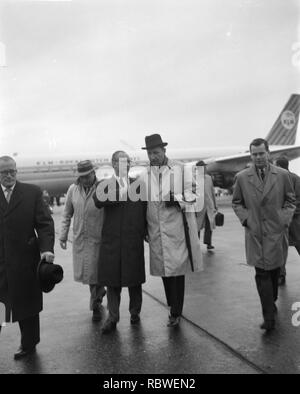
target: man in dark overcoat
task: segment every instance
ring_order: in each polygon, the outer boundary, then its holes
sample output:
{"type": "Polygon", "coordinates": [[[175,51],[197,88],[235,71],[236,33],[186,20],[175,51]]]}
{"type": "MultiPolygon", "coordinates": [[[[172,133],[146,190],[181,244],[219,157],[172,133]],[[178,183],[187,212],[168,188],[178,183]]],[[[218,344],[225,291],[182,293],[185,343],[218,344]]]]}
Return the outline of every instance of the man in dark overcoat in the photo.
{"type": "Polygon", "coordinates": [[[15,359],[20,359],[34,352],[36,347],[40,340],[39,314],[42,310],[42,293],[37,276],[37,265],[42,258],[51,263],[54,259],[53,249],[54,245],[54,224],[51,216],[44,203],[41,190],[37,186],[16,182],[16,162],[10,156],[2,156],[0,160],[0,281],[0,302],[5,305],[7,322],[19,322],[21,334],[21,347],[15,355],[15,359]]]}
{"type": "Polygon", "coordinates": [[[145,280],[144,241],[146,229],[146,215],[147,203],[141,199],[133,200],[130,197],[130,188],[133,187],[134,180],[129,178],[128,174],[130,167],[130,158],[124,151],[116,151],[112,157],[112,164],[115,174],[109,179],[99,183],[94,197],[95,205],[99,208],[104,208],[104,220],[102,232],[102,240],[100,251],[98,273],[98,281],[99,285],[107,286],[107,295],[109,315],[102,328],[102,333],[106,334],[116,329],[117,322],[119,321],[119,310],[122,287],[128,287],[130,302],[129,309],[131,316],[131,324],[137,324],[140,320],[139,314],[140,314],[142,303],[142,284],[145,280]],[[103,196],[107,191],[107,197],[103,196]]]}

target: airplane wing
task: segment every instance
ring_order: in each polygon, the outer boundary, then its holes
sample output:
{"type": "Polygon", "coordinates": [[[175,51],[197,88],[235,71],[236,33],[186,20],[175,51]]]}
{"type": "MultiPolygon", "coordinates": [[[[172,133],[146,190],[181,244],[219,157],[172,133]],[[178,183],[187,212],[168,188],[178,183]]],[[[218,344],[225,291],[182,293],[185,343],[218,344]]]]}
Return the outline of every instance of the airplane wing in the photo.
{"type": "MultiPolygon", "coordinates": [[[[215,186],[218,186],[223,188],[227,188],[232,186],[234,177],[236,173],[244,169],[251,163],[251,159],[249,151],[242,153],[225,157],[213,158],[205,160],[207,166],[207,170],[213,177],[215,186]]],[[[272,160],[276,160],[277,158],[283,155],[287,157],[289,161],[296,159],[300,157],[300,146],[271,146],[270,149],[270,155],[272,160]]]]}

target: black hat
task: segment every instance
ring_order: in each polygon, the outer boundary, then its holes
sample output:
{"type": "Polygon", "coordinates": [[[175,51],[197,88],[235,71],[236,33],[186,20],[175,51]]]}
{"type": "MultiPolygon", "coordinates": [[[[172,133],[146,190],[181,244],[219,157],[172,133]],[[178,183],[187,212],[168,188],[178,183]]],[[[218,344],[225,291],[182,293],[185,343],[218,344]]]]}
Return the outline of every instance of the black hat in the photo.
{"type": "Polygon", "coordinates": [[[39,283],[42,290],[45,293],[52,291],[56,284],[57,284],[63,280],[63,270],[61,266],[52,263],[46,262],[45,259],[44,259],[39,262],[37,269],[37,274],[39,283]]]}
{"type": "Polygon", "coordinates": [[[90,160],[83,160],[85,161],[81,161],[77,164],[77,168],[76,175],[78,177],[87,175],[96,169],[93,164],[90,160]]]}
{"type": "Polygon", "coordinates": [[[154,135],[147,136],[145,137],[145,141],[146,147],[142,147],[142,149],[146,150],[161,146],[163,147],[168,145],[168,143],[163,142],[161,136],[158,134],[152,134],[154,135]]]}

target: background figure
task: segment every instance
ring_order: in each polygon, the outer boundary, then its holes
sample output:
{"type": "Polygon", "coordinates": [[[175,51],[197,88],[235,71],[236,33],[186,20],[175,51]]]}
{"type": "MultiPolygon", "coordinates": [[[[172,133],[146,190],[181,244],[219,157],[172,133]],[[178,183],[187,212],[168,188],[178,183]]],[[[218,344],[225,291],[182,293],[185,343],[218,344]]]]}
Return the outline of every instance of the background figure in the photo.
{"type": "Polygon", "coordinates": [[[43,199],[46,207],[47,207],[48,210],[51,215],[53,214],[53,209],[50,203],[50,196],[47,190],[43,190],[42,195],[43,195],[43,199]]]}
{"type": "Polygon", "coordinates": [[[295,196],[289,175],[286,171],[274,166],[269,163],[269,147],[267,141],[260,139],[256,139],[250,145],[250,150],[253,166],[237,174],[235,183],[232,203],[235,212],[245,229],[247,263],[256,269],[256,283],[261,302],[264,321],[260,328],[269,331],[275,328],[276,301],[278,296],[278,280],[280,269],[286,258],[288,247],[288,227],[292,219],[295,209],[295,196]]]}
{"type": "Polygon", "coordinates": [[[170,307],[170,311],[168,327],[176,327],[179,325],[184,303],[185,283],[185,274],[191,271],[191,264],[193,263],[195,273],[202,268],[202,255],[200,249],[200,243],[197,232],[197,227],[195,211],[185,213],[188,222],[191,251],[193,258],[193,262],[191,261],[190,256],[183,219],[182,209],[197,205],[197,195],[190,190],[190,202],[184,200],[185,194],[182,189],[180,194],[175,196],[174,191],[174,184],[182,185],[182,173],[184,167],[182,163],[172,161],[167,158],[165,146],[168,144],[163,142],[159,133],[145,137],[147,153],[149,158],[150,164],[147,175],[151,177],[151,183],[158,201],[148,200],[147,213],[148,234],[150,253],[150,274],[156,276],[162,277],[164,287],[168,306],[170,307]],[[170,178],[174,181],[173,189],[170,190],[170,178]],[[175,168],[180,169],[180,171],[175,171],[175,168]],[[167,192],[167,196],[162,194],[167,192]]]}
{"type": "MultiPolygon", "coordinates": [[[[296,210],[294,214],[292,222],[289,228],[289,245],[293,247],[294,245],[300,256],[300,177],[297,175],[289,171],[289,162],[286,157],[282,156],[276,160],[276,165],[288,171],[289,172],[294,189],[296,197],[296,210]]],[[[284,285],[286,281],[286,260],[284,264],[281,268],[279,280],[279,286],[284,285]]]]}
{"type": "Polygon", "coordinates": [[[34,352],[40,340],[39,314],[42,310],[42,293],[37,276],[37,267],[40,260],[44,259],[48,262],[52,263],[54,259],[54,224],[51,216],[45,206],[42,195],[42,191],[36,186],[22,183],[16,181],[17,170],[15,161],[7,155],[0,158],[0,267],[0,302],[6,305],[6,321],[19,322],[21,333],[21,347],[15,355],[15,359],[20,359],[34,352]]]}
{"type": "Polygon", "coordinates": [[[98,264],[101,240],[101,235],[103,223],[103,212],[98,210],[95,206],[92,197],[95,191],[97,179],[95,173],[95,169],[91,161],[87,160],[78,163],[77,168],[77,173],[78,179],[76,183],[71,185],[67,193],[61,226],[60,240],[60,244],[63,249],[67,249],[67,241],[72,217],[74,218],[73,227],[73,256],[74,280],[90,286],[90,308],[93,312],[93,321],[97,321],[101,320],[101,304],[106,292],[104,287],[98,284],[98,264]]]}
{"type": "Polygon", "coordinates": [[[215,221],[215,216],[218,210],[216,202],[215,193],[212,177],[207,173],[206,165],[204,161],[200,161],[195,165],[204,167],[205,180],[204,178],[204,206],[201,212],[196,213],[199,236],[200,238],[200,230],[204,229],[204,242],[207,246],[207,250],[212,250],[215,248],[212,244],[212,231],[216,228],[215,221]]]}
{"type": "Polygon", "coordinates": [[[95,205],[100,209],[104,207],[104,222],[103,226],[99,265],[99,282],[107,286],[107,292],[109,316],[102,328],[102,333],[107,334],[115,330],[119,319],[119,311],[122,287],[128,287],[130,302],[129,309],[131,317],[131,324],[137,324],[140,320],[140,314],[142,303],[142,284],[145,280],[144,241],[146,229],[146,202],[139,200],[135,201],[131,201],[128,195],[131,185],[134,180],[129,178],[128,174],[130,166],[130,158],[124,151],[116,151],[112,157],[112,163],[115,173],[110,179],[104,181],[106,186],[107,190],[113,192],[104,200],[103,195],[100,191],[102,187],[101,181],[94,196],[95,205]]]}

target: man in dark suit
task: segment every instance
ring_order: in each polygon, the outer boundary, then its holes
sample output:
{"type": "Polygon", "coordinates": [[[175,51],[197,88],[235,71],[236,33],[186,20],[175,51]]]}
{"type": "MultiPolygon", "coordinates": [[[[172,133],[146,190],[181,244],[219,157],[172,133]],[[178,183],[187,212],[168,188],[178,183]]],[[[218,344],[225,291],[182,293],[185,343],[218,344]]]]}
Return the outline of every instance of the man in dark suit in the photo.
{"type": "Polygon", "coordinates": [[[129,156],[124,151],[116,151],[112,157],[112,163],[115,173],[112,178],[99,183],[94,196],[95,205],[99,208],[104,208],[104,218],[98,270],[98,281],[99,285],[107,286],[107,295],[109,315],[102,328],[102,333],[107,334],[115,330],[119,317],[119,310],[122,287],[128,287],[130,301],[129,310],[131,315],[130,324],[138,324],[140,320],[139,316],[142,304],[142,284],[145,280],[144,243],[146,228],[146,213],[147,203],[141,199],[131,199],[131,192],[134,187],[134,180],[128,177],[130,162],[129,156]]]}
{"type": "Polygon", "coordinates": [[[20,359],[34,352],[40,340],[39,313],[42,309],[42,292],[37,277],[37,266],[41,258],[52,264],[54,257],[53,251],[54,245],[54,223],[44,203],[41,190],[37,186],[16,182],[16,162],[10,156],[2,156],[0,160],[0,279],[0,302],[6,306],[6,321],[19,322],[21,334],[21,347],[15,355],[15,359],[20,359]]]}

